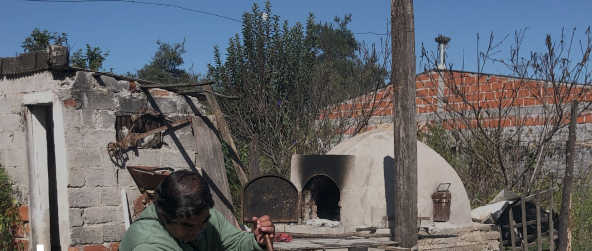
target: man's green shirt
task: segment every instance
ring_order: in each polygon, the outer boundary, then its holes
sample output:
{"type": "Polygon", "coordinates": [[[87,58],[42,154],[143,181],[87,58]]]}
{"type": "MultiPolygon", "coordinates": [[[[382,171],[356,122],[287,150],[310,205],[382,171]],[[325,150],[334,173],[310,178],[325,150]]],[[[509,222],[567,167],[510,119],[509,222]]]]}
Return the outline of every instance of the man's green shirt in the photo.
{"type": "MultiPolygon", "coordinates": [[[[245,251],[255,250],[260,251],[264,251],[256,241],[253,233],[250,233],[241,231],[229,223],[220,212],[212,208],[210,211],[211,217],[207,224],[206,228],[202,231],[199,237],[192,243],[202,251],[232,250],[245,251]]],[[[125,234],[119,248],[120,251],[148,251],[152,250],[175,251],[195,251],[190,244],[173,238],[162,224],[155,220],[141,220],[132,224],[125,234]]],[[[145,218],[158,218],[154,205],[150,205],[144,211],[138,219],[145,218]]]]}

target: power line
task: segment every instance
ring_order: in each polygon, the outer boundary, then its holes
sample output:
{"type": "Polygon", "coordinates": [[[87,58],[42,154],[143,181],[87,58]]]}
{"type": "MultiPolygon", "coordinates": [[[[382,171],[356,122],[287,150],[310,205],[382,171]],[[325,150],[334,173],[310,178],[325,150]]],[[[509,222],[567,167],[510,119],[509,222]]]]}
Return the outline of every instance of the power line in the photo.
{"type": "Polygon", "coordinates": [[[130,0],[19,0],[19,1],[42,2],[58,2],[69,3],[92,2],[122,2],[140,4],[152,5],[165,6],[170,7],[177,8],[193,12],[205,14],[217,17],[223,18],[237,22],[241,22],[242,21],[236,19],[216,14],[198,10],[188,8],[180,6],[169,4],[160,3],[146,2],[130,0]]]}
{"type": "MultiPolygon", "coordinates": [[[[69,3],[95,2],[122,2],[139,4],[152,5],[171,7],[189,11],[204,14],[222,18],[230,20],[237,22],[242,22],[236,19],[208,12],[192,9],[176,5],[160,3],[148,2],[129,0],[18,0],[18,1],[41,2],[69,3]]],[[[385,36],[388,34],[383,34],[372,32],[359,32],[354,34],[368,34],[381,36],[385,36]]]]}
{"type": "Polygon", "coordinates": [[[382,36],[386,36],[388,34],[383,34],[372,32],[358,32],[356,33],[352,33],[355,34],[369,34],[382,36]]]}

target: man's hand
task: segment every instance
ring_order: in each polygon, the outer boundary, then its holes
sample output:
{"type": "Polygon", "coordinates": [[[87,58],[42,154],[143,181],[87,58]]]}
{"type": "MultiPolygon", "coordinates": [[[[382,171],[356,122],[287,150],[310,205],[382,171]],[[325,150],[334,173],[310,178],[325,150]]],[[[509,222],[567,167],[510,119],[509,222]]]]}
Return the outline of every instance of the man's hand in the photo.
{"type": "Polygon", "coordinates": [[[273,240],[275,233],[275,228],[273,223],[270,219],[269,216],[266,215],[259,218],[255,217],[252,218],[255,226],[254,231],[255,238],[257,242],[258,242],[260,246],[266,246],[264,235],[269,233],[269,237],[273,242],[273,240]]]}

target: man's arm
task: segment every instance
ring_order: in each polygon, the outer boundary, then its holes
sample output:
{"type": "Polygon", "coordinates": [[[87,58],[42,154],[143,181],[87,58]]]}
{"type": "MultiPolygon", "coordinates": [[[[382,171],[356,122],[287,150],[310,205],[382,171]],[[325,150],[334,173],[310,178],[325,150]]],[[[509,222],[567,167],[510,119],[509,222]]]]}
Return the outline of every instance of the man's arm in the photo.
{"type": "Polygon", "coordinates": [[[220,235],[220,244],[219,248],[222,250],[228,250],[249,251],[253,250],[264,251],[255,239],[255,235],[252,233],[245,232],[238,229],[234,226],[229,223],[217,210],[211,210],[218,215],[215,217],[211,217],[217,219],[217,222],[211,222],[216,228],[220,235]]]}

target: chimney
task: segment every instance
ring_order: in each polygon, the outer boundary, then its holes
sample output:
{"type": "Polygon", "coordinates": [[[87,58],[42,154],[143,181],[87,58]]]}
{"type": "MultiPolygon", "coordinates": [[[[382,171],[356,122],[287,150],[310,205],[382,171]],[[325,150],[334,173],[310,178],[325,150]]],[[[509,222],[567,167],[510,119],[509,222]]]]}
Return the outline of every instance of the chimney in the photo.
{"type": "Polygon", "coordinates": [[[446,69],[446,66],[444,62],[445,48],[447,47],[448,43],[451,39],[452,38],[446,37],[440,34],[439,36],[435,38],[435,40],[438,44],[438,48],[440,53],[438,68],[439,69],[446,69]]]}

